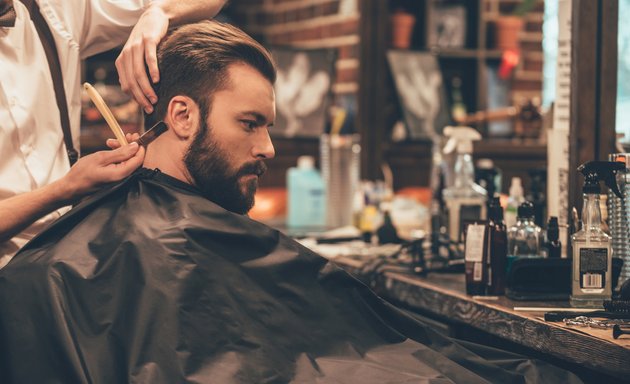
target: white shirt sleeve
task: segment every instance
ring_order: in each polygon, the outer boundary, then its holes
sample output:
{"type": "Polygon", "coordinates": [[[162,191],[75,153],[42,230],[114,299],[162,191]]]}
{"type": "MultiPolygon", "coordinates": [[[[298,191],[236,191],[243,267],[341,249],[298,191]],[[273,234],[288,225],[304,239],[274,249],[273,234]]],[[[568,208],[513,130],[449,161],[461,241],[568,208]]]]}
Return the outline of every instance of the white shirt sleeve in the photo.
{"type": "Polygon", "coordinates": [[[55,30],[66,42],[70,46],[75,46],[80,52],[80,58],[83,59],[123,44],[144,10],[151,4],[152,0],[37,0],[40,6],[40,10],[45,17],[51,29],[55,30]]]}
{"type": "Polygon", "coordinates": [[[83,16],[74,19],[81,21],[81,27],[76,31],[80,31],[80,35],[76,37],[79,44],[82,59],[118,46],[124,43],[144,10],[152,3],[148,0],[89,0],[87,1],[80,1],[81,6],[77,7],[76,12],[83,11],[83,16]]]}

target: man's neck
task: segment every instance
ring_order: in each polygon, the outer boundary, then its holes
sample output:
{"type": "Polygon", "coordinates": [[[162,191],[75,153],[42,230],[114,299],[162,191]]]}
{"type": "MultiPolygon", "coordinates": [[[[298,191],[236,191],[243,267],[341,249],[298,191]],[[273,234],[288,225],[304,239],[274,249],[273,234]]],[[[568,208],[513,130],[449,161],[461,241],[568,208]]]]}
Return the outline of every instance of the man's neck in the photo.
{"type": "Polygon", "coordinates": [[[169,148],[163,143],[157,140],[147,147],[146,155],[144,160],[143,167],[151,169],[160,169],[161,172],[188,184],[194,185],[189,173],[186,168],[183,159],[183,154],[178,155],[172,152],[178,149],[169,148]]]}

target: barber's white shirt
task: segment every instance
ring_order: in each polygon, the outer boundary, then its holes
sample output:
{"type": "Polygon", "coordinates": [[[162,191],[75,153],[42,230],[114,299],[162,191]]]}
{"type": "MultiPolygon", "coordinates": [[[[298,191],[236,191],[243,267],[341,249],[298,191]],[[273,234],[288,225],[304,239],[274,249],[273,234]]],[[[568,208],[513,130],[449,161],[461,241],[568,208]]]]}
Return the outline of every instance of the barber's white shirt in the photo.
{"type": "MultiPolygon", "coordinates": [[[[24,5],[18,0],[13,0],[17,20],[13,28],[0,28],[0,199],[5,199],[14,195],[30,191],[55,181],[68,172],[69,167],[52,79],[43,47],[35,28],[24,5]]],[[[149,4],[150,0],[37,0],[41,13],[48,23],[55,40],[62,70],[72,133],[75,148],[79,148],[81,94],[81,60],[119,45],[125,41],[142,12],[149,4]]],[[[0,243],[0,269],[14,253],[49,222],[58,217],[62,212],[58,211],[37,222],[23,233],[8,242],[0,243]]]]}

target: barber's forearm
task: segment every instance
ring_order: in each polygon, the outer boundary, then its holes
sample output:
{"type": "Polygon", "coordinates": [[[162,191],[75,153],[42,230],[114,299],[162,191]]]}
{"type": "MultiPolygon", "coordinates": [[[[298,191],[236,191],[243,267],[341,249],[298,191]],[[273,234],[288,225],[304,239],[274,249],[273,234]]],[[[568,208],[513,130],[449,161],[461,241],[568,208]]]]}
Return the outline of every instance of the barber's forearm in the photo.
{"type": "Polygon", "coordinates": [[[67,198],[64,185],[59,181],[50,184],[34,191],[22,194],[0,201],[0,242],[7,241],[39,219],[49,213],[70,203],[67,198]]]}
{"type": "Polygon", "coordinates": [[[170,26],[177,26],[185,23],[189,23],[212,18],[220,11],[227,1],[228,0],[189,0],[185,1],[179,0],[154,0],[151,6],[158,6],[168,17],[170,22],[170,26]]]}

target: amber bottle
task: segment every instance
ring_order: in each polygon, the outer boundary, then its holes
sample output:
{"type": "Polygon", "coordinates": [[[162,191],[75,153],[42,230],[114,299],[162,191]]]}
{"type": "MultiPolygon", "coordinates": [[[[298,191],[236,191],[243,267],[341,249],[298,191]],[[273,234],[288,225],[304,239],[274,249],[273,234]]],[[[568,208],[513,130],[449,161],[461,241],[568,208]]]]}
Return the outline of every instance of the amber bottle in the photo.
{"type": "Polygon", "coordinates": [[[506,282],[507,249],[508,247],[506,226],[503,217],[503,212],[498,197],[493,197],[490,201],[488,207],[488,216],[487,241],[486,245],[487,253],[487,288],[486,293],[489,295],[500,295],[504,294],[506,282]]]}

